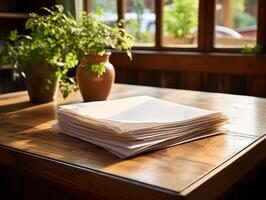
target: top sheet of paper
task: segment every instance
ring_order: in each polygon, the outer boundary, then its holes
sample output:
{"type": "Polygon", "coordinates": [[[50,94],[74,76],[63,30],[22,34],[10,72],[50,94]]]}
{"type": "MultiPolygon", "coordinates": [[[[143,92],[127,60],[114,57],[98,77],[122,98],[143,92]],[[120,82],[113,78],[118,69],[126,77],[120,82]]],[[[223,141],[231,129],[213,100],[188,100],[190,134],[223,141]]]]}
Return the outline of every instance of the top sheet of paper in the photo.
{"type": "Polygon", "coordinates": [[[151,97],[147,96],[139,96],[135,97],[113,100],[92,102],[67,105],[60,106],[59,110],[70,112],[77,115],[94,119],[103,120],[126,123],[162,123],[183,122],[188,120],[195,119],[213,114],[217,114],[218,112],[177,104],[151,97]]]}

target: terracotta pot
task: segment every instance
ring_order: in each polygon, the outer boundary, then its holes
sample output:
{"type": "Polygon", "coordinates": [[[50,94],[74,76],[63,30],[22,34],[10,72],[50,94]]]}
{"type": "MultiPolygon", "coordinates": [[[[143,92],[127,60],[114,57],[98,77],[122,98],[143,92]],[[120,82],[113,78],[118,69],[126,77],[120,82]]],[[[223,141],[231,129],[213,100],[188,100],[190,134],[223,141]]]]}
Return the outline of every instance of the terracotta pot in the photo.
{"type": "Polygon", "coordinates": [[[29,66],[25,72],[26,77],[25,81],[26,83],[26,87],[28,91],[29,96],[32,103],[44,103],[53,101],[54,99],[56,87],[56,79],[54,73],[54,68],[50,65],[46,63],[42,62],[37,62],[29,66]],[[48,78],[52,81],[52,86],[51,84],[48,90],[46,87],[48,78]]]}
{"type": "Polygon", "coordinates": [[[110,92],[113,82],[114,84],[115,76],[115,71],[113,65],[109,62],[109,58],[111,54],[111,52],[107,52],[102,56],[96,55],[92,55],[88,56],[88,60],[86,62],[89,64],[98,64],[102,62],[105,62],[105,72],[102,76],[98,76],[97,74],[90,72],[86,69],[83,61],[81,61],[77,68],[76,75],[77,82],[84,101],[86,102],[89,101],[106,100],[110,92]]]}

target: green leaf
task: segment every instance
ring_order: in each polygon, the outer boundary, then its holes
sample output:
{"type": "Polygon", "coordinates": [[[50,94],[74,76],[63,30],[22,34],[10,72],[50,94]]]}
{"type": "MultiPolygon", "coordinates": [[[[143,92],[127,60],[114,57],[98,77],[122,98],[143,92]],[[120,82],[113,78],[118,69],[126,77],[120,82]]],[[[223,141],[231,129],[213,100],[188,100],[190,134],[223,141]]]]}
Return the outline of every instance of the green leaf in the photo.
{"type": "Polygon", "coordinates": [[[78,60],[77,55],[71,52],[70,52],[68,53],[67,54],[65,60],[65,67],[67,68],[71,68],[75,67],[78,63],[78,60]]]}
{"type": "Polygon", "coordinates": [[[9,39],[9,40],[13,41],[13,42],[17,40],[18,38],[18,31],[17,30],[13,30],[10,32],[9,39]]]}
{"type": "Polygon", "coordinates": [[[245,44],[245,46],[242,50],[241,48],[241,53],[246,54],[258,54],[262,52],[263,46],[260,44],[253,45],[251,44],[245,44]]]}
{"type": "Polygon", "coordinates": [[[57,12],[63,13],[64,9],[65,8],[61,5],[55,5],[55,8],[59,11],[57,12]]]}
{"type": "Polygon", "coordinates": [[[98,64],[88,65],[87,65],[86,69],[90,72],[97,74],[98,76],[102,76],[105,72],[106,71],[105,66],[105,62],[102,62],[98,64]]]}
{"type": "Polygon", "coordinates": [[[96,7],[95,12],[96,16],[99,17],[103,15],[104,11],[105,10],[101,7],[96,7]]]}

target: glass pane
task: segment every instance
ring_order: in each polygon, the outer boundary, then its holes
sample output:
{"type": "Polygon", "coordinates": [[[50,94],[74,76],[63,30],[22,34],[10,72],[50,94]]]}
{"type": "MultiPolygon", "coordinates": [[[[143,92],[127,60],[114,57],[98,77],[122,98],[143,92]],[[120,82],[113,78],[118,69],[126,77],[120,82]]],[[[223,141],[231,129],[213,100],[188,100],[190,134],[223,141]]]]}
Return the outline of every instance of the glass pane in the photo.
{"type": "Polygon", "coordinates": [[[92,12],[95,12],[98,7],[102,8],[103,10],[103,14],[100,19],[110,25],[114,25],[112,24],[117,23],[118,18],[117,11],[117,1],[115,0],[92,0],[92,12]]]}
{"type": "Polygon", "coordinates": [[[135,38],[136,42],[135,46],[154,46],[155,36],[155,18],[156,20],[155,11],[155,0],[127,0],[125,18],[126,22],[125,26],[128,32],[129,31],[135,38]]]}
{"type": "Polygon", "coordinates": [[[197,40],[198,20],[199,0],[165,0],[163,18],[164,31],[163,32],[163,46],[184,47],[197,47],[197,40]]]}
{"type": "Polygon", "coordinates": [[[216,0],[216,15],[215,38],[215,47],[226,48],[241,48],[247,45],[255,45],[256,41],[257,25],[256,27],[257,21],[258,0],[216,0]]]}

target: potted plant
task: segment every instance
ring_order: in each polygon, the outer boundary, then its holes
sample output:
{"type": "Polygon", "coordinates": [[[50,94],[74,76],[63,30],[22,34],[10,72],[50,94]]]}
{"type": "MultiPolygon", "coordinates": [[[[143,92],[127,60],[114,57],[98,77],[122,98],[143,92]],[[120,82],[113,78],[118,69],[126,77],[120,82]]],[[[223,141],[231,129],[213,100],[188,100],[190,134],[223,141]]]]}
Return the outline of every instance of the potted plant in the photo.
{"type": "Polygon", "coordinates": [[[27,35],[18,35],[16,30],[11,32],[7,42],[6,42],[5,46],[0,55],[0,62],[1,66],[4,64],[11,64],[14,70],[20,74],[25,78],[27,89],[30,97],[30,101],[35,103],[52,102],[57,81],[59,84],[59,88],[65,98],[75,87],[75,82],[73,78],[68,76],[68,71],[73,68],[78,64],[78,59],[74,57],[76,55],[71,52],[69,44],[69,40],[71,40],[72,32],[72,28],[76,23],[75,19],[69,16],[66,16],[63,12],[63,6],[57,5],[51,10],[44,8],[48,13],[47,15],[41,16],[35,13],[31,13],[29,18],[26,23],[25,28],[28,33],[27,35]]]}
{"type": "Polygon", "coordinates": [[[57,82],[59,83],[59,88],[65,98],[75,87],[75,83],[74,79],[68,76],[68,71],[73,68],[78,64],[78,60],[68,44],[69,40],[71,40],[72,32],[72,28],[76,23],[75,19],[69,16],[66,16],[63,12],[63,6],[57,5],[51,10],[44,8],[48,13],[47,15],[41,16],[35,13],[31,13],[29,18],[26,23],[25,28],[28,33],[27,35],[18,35],[16,30],[11,32],[3,50],[0,55],[0,62],[1,66],[4,64],[11,64],[14,70],[20,74],[25,78],[27,89],[30,97],[30,101],[34,103],[52,102],[57,82]]]}
{"type": "Polygon", "coordinates": [[[76,77],[77,82],[81,93],[83,97],[84,101],[100,100],[104,100],[107,98],[115,78],[115,72],[113,66],[109,61],[109,57],[112,53],[107,49],[111,48],[119,51],[124,50],[126,51],[128,56],[132,59],[131,52],[131,48],[134,44],[134,40],[133,36],[129,34],[121,27],[119,23],[111,27],[100,21],[99,18],[101,16],[102,10],[97,8],[96,14],[91,14],[84,12],[81,18],[77,20],[77,29],[76,36],[77,38],[74,43],[76,55],[79,58],[80,62],[77,68],[76,77]]]}
{"type": "MultiPolygon", "coordinates": [[[[0,55],[0,64],[11,64],[13,68],[25,78],[28,91],[31,101],[37,103],[52,101],[55,88],[55,83],[58,82],[59,88],[64,98],[68,96],[70,92],[76,89],[77,85],[74,78],[69,76],[68,72],[79,64],[78,75],[83,70],[82,74],[89,74],[96,82],[81,81],[81,78],[77,75],[79,83],[90,84],[89,87],[80,86],[82,95],[86,88],[96,91],[102,91],[109,88],[97,86],[96,83],[105,78],[108,66],[110,69],[111,64],[105,64],[104,60],[98,58],[94,59],[94,57],[105,57],[106,62],[109,53],[105,54],[108,47],[118,50],[126,50],[131,58],[131,49],[134,41],[132,36],[126,33],[123,29],[118,26],[110,27],[100,22],[96,16],[84,12],[81,18],[77,20],[70,15],[65,15],[63,11],[63,6],[57,5],[51,9],[43,8],[49,13],[46,15],[39,15],[35,13],[30,14],[30,18],[26,22],[26,29],[29,33],[26,35],[18,35],[16,30],[11,32],[9,39],[0,55]],[[95,88],[90,88],[91,84],[95,85],[95,88]]],[[[85,98],[83,100],[92,100],[85,98]]]]}

